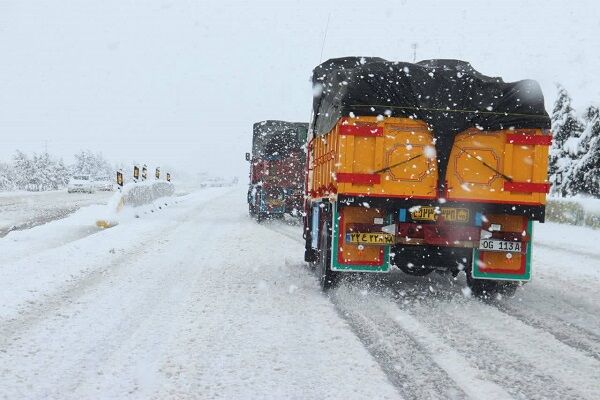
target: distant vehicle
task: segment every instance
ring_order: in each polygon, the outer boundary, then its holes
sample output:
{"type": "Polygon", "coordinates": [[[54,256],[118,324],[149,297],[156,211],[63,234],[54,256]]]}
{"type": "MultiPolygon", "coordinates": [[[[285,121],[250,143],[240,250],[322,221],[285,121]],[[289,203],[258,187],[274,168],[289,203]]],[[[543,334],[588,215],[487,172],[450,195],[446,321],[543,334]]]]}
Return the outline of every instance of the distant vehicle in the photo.
{"type": "Polygon", "coordinates": [[[306,155],[303,148],[306,142],[308,123],[300,123],[272,120],[268,120],[253,124],[253,144],[252,153],[246,153],[246,160],[250,162],[250,181],[247,198],[250,215],[260,221],[267,218],[283,218],[285,214],[297,216],[302,209],[304,195],[304,172],[306,160],[306,155]]]}
{"type": "Polygon", "coordinates": [[[68,193],[78,192],[93,193],[95,190],[93,183],[89,175],[73,175],[69,180],[67,188],[68,193]]]}
{"type": "Polygon", "coordinates": [[[94,179],[93,184],[94,188],[99,191],[113,191],[115,188],[114,180],[112,179],[108,176],[99,176],[94,179]]]}

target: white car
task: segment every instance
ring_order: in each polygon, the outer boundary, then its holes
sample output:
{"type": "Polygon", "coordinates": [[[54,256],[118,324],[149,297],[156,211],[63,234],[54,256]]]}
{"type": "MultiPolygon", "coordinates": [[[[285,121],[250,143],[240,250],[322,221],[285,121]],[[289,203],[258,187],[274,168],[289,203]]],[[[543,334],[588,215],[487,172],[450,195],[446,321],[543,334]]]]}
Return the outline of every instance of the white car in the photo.
{"type": "Polygon", "coordinates": [[[113,179],[112,179],[108,176],[101,176],[95,178],[93,184],[96,190],[103,191],[113,191],[115,188],[115,184],[113,179]]]}
{"type": "Polygon", "coordinates": [[[93,193],[95,190],[90,175],[75,175],[70,178],[68,183],[67,188],[68,193],[79,192],[93,193]]]}

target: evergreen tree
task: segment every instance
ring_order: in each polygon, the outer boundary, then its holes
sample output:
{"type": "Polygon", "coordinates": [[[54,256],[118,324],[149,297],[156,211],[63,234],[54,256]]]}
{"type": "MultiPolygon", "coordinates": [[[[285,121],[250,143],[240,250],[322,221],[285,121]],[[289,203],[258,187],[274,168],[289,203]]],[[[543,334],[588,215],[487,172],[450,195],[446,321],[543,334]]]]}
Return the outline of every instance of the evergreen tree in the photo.
{"type": "Polygon", "coordinates": [[[17,150],[13,158],[14,172],[15,185],[17,189],[24,190],[31,190],[31,184],[30,179],[33,174],[33,163],[26,154],[19,150],[17,150]]]}
{"type": "Polygon", "coordinates": [[[112,175],[113,170],[109,163],[104,159],[101,153],[97,153],[95,154],[89,150],[83,150],[75,155],[76,161],[72,168],[72,174],[80,174],[91,175],[92,177],[99,176],[112,175]]]}
{"type": "Polygon", "coordinates": [[[63,188],[68,184],[69,178],[69,170],[62,159],[60,159],[54,163],[53,170],[53,174],[55,177],[55,189],[63,188]]]}
{"type": "Polygon", "coordinates": [[[593,106],[589,106],[584,115],[584,120],[586,123],[586,127],[580,138],[579,153],[580,158],[574,168],[573,178],[571,184],[573,193],[582,193],[598,197],[600,197],[600,108],[593,106]]]}
{"type": "Polygon", "coordinates": [[[14,168],[9,164],[0,162],[0,191],[10,191],[16,189],[14,168]]]}
{"type": "Polygon", "coordinates": [[[563,196],[573,194],[570,182],[573,177],[574,170],[574,161],[578,158],[579,152],[578,148],[580,136],[584,129],[583,125],[577,118],[575,112],[571,104],[572,100],[567,91],[562,86],[558,86],[559,93],[552,112],[552,129],[554,136],[549,158],[549,168],[550,182],[553,184],[552,193],[558,193],[563,196]],[[562,175],[562,182],[557,178],[562,175]]]}
{"type": "Polygon", "coordinates": [[[13,158],[13,165],[6,167],[7,173],[0,167],[0,190],[12,190],[17,189],[31,191],[37,191],[56,190],[65,187],[68,182],[69,172],[62,159],[58,161],[45,152],[40,154],[35,153],[30,157],[18,149],[13,158]],[[4,183],[7,179],[3,176],[8,176],[12,184],[8,186],[4,183]]]}

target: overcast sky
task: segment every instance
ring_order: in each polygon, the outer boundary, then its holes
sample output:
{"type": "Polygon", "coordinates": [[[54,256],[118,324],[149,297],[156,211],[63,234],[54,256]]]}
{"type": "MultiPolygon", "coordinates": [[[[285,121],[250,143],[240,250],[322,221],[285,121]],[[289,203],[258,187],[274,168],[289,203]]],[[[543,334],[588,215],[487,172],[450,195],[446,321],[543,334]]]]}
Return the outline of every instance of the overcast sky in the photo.
{"type": "Polygon", "coordinates": [[[309,79],[313,67],[322,59],[351,55],[378,56],[392,60],[412,61],[411,43],[418,43],[416,59],[455,58],[466,60],[484,74],[501,76],[507,81],[529,78],[539,80],[546,95],[546,108],[550,110],[558,81],[569,90],[579,111],[600,99],[600,4],[596,1],[438,1],[292,1],[127,1],[123,0],[61,1],[0,0],[0,160],[7,161],[17,148],[27,151],[49,151],[71,161],[72,154],[81,148],[100,151],[112,161],[137,161],[228,175],[247,173],[243,154],[250,148],[252,123],[263,119],[308,120],[312,100],[309,79]],[[330,19],[324,47],[323,40],[329,14],[330,19]]]}

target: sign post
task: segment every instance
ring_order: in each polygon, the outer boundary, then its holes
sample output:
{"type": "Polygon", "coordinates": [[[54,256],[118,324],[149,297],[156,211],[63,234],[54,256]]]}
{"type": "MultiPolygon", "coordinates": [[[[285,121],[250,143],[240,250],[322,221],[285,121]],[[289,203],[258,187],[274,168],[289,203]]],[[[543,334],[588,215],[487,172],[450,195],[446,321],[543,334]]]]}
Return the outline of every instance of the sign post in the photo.
{"type": "Polygon", "coordinates": [[[147,166],[144,164],[142,168],[142,180],[145,181],[147,177],[147,166]]]}
{"type": "Polygon", "coordinates": [[[156,167],[155,175],[155,179],[158,180],[160,179],[160,168],[158,167],[156,167]]]}
{"type": "Polygon", "coordinates": [[[139,180],[140,170],[138,166],[136,165],[134,166],[133,175],[134,181],[137,182],[139,180]]]}
{"type": "Polygon", "coordinates": [[[117,178],[116,176],[117,183],[120,190],[122,188],[124,183],[123,178],[123,174],[121,170],[120,170],[118,171],[117,172],[117,178]]]}

